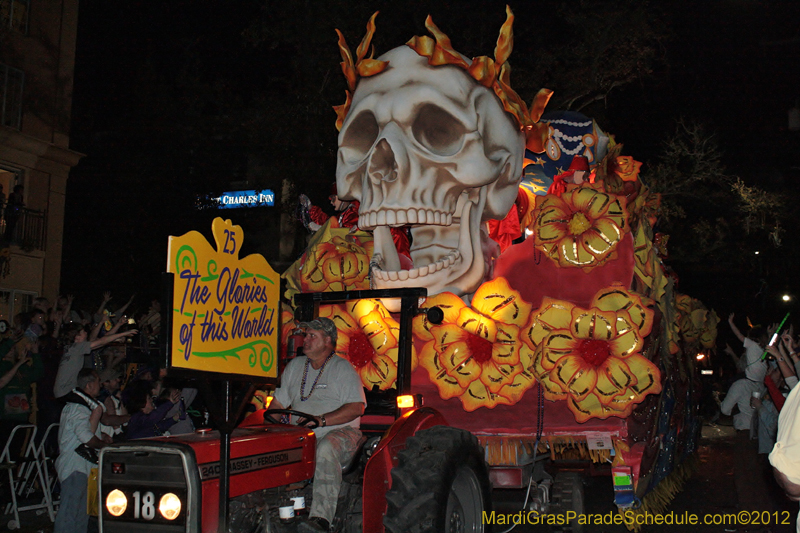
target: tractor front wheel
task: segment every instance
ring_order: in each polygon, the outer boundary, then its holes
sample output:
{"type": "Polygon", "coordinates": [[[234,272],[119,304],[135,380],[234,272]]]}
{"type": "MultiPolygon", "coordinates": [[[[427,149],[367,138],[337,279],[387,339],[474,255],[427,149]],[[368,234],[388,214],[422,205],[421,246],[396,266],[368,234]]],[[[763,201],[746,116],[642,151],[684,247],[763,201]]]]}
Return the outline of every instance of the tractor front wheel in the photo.
{"type": "Polygon", "coordinates": [[[483,512],[490,512],[491,507],[489,477],[483,451],[476,438],[467,431],[445,426],[436,426],[419,432],[407,440],[405,449],[398,453],[398,466],[392,470],[392,487],[387,493],[387,512],[383,522],[387,532],[436,533],[485,533],[489,526],[483,523],[483,512]]]}

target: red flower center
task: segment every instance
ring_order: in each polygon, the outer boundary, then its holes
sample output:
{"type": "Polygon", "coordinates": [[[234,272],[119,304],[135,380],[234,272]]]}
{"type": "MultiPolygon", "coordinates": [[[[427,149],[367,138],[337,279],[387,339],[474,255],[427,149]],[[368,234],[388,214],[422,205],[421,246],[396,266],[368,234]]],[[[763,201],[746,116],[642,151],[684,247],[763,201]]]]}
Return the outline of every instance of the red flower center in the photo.
{"type": "Polygon", "coordinates": [[[577,352],[578,351],[583,359],[596,367],[601,365],[607,358],[611,356],[611,351],[608,342],[606,341],[594,339],[584,339],[580,341],[577,352]]]}
{"type": "Polygon", "coordinates": [[[348,358],[353,366],[358,370],[368,364],[375,357],[375,352],[367,337],[363,332],[360,332],[350,338],[349,347],[348,358]]]}
{"type": "Polygon", "coordinates": [[[492,343],[485,339],[475,334],[468,334],[466,341],[467,347],[473,359],[480,364],[488,362],[492,356],[492,343]]]}

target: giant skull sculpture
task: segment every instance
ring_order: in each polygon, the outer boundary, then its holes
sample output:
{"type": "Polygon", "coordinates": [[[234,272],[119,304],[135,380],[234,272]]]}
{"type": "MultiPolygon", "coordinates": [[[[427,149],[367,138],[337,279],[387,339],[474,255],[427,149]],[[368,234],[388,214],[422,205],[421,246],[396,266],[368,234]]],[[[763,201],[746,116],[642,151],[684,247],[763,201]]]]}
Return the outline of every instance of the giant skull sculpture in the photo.
{"type": "Polygon", "coordinates": [[[389,62],[388,68],[378,75],[360,79],[338,139],[337,185],[340,198],[360,201],[359,227],[374,231],[375,252],[372,278],[376,288],[423,286],[432,294],[448,291],[461,296],[473,293],[488,274],[482,251],[482,240],[487,238],[481,224],[487,220],[504,218],[515,200],[521,176],[525,139],[511,116],[506,113],[493,91],[479,84],[459,67],[447,65],[434,67],[409,47],[403,46],[390,51],[378,59],[389,62]],[[397,252],[391,239],[390,226],[411,226],[413,270],[401,270],[397,252]]]}

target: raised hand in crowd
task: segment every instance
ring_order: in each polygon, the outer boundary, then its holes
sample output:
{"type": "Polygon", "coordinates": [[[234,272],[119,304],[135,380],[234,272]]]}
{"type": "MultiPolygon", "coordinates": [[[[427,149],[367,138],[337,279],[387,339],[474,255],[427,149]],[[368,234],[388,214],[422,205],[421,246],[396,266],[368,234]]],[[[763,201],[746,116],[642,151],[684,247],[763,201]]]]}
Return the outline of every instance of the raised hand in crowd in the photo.
{"type": "Polygon", "coordinates": [[[107,305],[111,301],[112,297],[110,290],[103,293],[103,298],[98,308],[93,317],[94,321],[99,322],[105,310],[107,305]]]}
{"type": "Polygon", "coordinates": [[[731,312],[728,318],[728,323],[731,329],[734,334],[739,340],[739,341],[744,342],[744,336],[735,324],[734,322],[735,314],[731,312]]]}
{"type": "Polygon", "coordinates": [[[121,307],[114,312],[115,315],[118,316],[124,315],[126,310],[130,306],[133,301],[135,297],[134,293],[127,302],[121,307]]]}
{"type": "Polygon", "coordinates": [[[16,361],[9,371],[8,371],[0,377],[0,389],[4,388],[14,377],[18,371],[21,366],[27,363],[32,361],[31,357],[25,352],[18,356],[16,361]]]}

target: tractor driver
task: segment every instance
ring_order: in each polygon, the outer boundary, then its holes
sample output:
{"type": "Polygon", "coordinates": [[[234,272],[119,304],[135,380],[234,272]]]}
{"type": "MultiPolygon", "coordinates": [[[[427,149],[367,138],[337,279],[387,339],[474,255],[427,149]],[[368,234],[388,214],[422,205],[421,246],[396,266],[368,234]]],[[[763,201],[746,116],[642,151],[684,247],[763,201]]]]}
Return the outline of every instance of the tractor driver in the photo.
{"type": "Polygon", "coordinates": [[[342,478],[342,468],[355,454],[361,437],[360,418],[364,411],[366,401],[360,378],[350,363],[335,354],[337,330],[333,321],[327,318],[320,318],[300,325],[306,331],[303,346],[305,356],[297,357],[289,362],[283,373],[280,387],[276,390],[269,409],[291,408],[314,416],[320,425],[314,431],[317,438],[315,474],[313,488],[313,498],[308,520],[298,525],[298,532],[327,532],[334,516],[342,478]]]}

